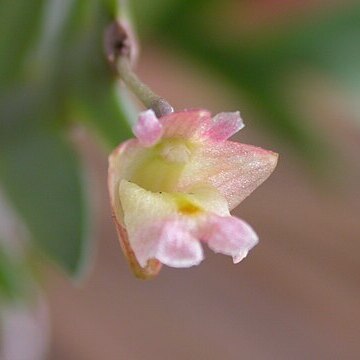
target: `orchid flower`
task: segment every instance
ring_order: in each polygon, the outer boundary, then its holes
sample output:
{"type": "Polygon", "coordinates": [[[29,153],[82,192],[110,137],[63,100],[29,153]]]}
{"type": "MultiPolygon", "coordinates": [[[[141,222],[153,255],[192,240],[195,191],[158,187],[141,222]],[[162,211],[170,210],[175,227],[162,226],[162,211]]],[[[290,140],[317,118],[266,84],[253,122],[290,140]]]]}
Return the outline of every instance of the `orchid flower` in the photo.
{"type": "Polygon", "coordinates": [[[277,154],[260,148],[226,140],[245,126],[238,112],[221,113],[212,118],[207,110],[192,110],[171,113],[158,119],[151,109],[141,113],[133,131],[136,137],[121,144],[113,151],[109,158],[109,189],[112,208],[121,246],[136,275],[142,278],[150,278],[157,274],[163,264],[172,267],[188,267],[199,264],[204,259],[202,242],[215,252],[231,256],[234,263],[239,263],[258,242],[258,237],[254,231],[245,221],[230,215],[230,211],[244,199],[270,175],[277,163],[277,154]]]}

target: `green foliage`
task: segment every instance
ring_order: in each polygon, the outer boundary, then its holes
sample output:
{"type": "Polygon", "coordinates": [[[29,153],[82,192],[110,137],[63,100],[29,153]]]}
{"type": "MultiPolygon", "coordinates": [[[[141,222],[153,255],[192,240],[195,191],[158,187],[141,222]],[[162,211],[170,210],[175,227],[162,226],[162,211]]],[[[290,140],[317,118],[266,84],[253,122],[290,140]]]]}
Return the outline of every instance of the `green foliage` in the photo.
{"type": "Polygon", "coordinates": [[[91,6],[86,10],[88,14],[80,25],[78,23],[78,31],[71,35],[71,39],[65,43],[68,47],[63,52],[72,55],[66,60],[67,64],[63,67],[67,72],[63,75],[72,86],[73,95],[72,100],[79,117],[92,127],[96,134],[100,135],[105,141],[107,145],[113,148],[125,139],[130,137],[131,133],[129,124],[132,120],[131,115],[127,110],[126,100],[121,97],[118,83],[114,83],[113,76],[110,72],[105,60],[102,43],[104,30],[106,25],[111,22],[111,18],[104,10],[100,3],[93,1],[91,6]]]}
{"type": "Polygon", "coordinates": [[[11,301],[15,300],[20,297],[27,295],[29,276],[23,262],[18,259],[17,260],[12,256],[6,252],[4,248],[0,245],[0,304],[4,301],[11,301]]]}
{"type": "Polygon", "coordinates": [[[43,0],[19,0],[15,1],[11,0],[0,0],[0,86],[0,90],[4,88],[19,78],[22,72],[22,68],[26,55],[33,44],[36,36],[38,33],[42,7],[45,1],[43,0]]]}
{"type": "Polygon", "coordinates": [[[107,10],[99,0],[81,0],[59,3],[59,0],[52,0],[48,5],[47,13],[51,16],[62,4],[65,9],[61,13],[67,15],[62,17],[62,22],[49,38],[45,28],[36,57],[38,61],[38,77],[42,82],[45,73],[48,77],[49,86],[52,86],[64,103],[62,108],[67,110],[69,116],[64,116],[63,121],[69,119],[82,121],[92,129],[108,147],[114,147],[121,141],[130,136],[129,115],[127,111],[127,106],[119,95],[118,84],[115,80],[105,59],[103,48],[103,35],[105,27],[113,20],[107,10]]]}
{"type": "Polygon", "coordinates": [[[360,3],[345,6],[338,11],[324,13],[320,22],[316,18],[312,18],[309,22],[300,28],[299,24],[292,29],[291,36],[285,36],[280,46],[293,49],[294,57],[299,55],[299,51],[304,54],[308,54],[308,63],[313,64],[319,70],[325,72],[346,86],[357,91],[359,96],[360,84],[360,3]],[[302,46],[297,52],[291,42],[293,41],[298,41],[302,46]]]}
{"type": "MultiPolygon", "coordinates": [[[[130,125],[129,104],[120,96],[117,83],[106,62],[103,52],[102,36],[106,25],[113,20],[118,3],[101,0],[20,0],[14,1],[0,0],[0,76],[0,184],[29,229],[33,243],[71,275],[78,275],[90,246],[89,237],[86,185],[79,162],[73,148],[67,139],[67,128],[75,121],[80,121],[91,129],[107,147],[112,148],[130,135],[130,125]]],[[[4,284],[11,278],[3,271],[4,284]]],[[[0,272],[9,266],[9,262],[4,261],[0,272]]]]}
{"type": "Polygon", "coordinates": [[[88,241],[87,218],[87,210],[85,204],[84,190],[81,183],[81,170],[75,155],[61,132],[51,126],[56,120],[56,104],[52,104],[49,99],[36,89],[18,90],[2,100],[5,104],[1,107],[0,140],[0,180],[14,206],[26,223],[36,244],[53,259],[71,274],[75,274],[79,271],[88,241]],[[47,101],[46,105],[41,103],[47,101]]]}

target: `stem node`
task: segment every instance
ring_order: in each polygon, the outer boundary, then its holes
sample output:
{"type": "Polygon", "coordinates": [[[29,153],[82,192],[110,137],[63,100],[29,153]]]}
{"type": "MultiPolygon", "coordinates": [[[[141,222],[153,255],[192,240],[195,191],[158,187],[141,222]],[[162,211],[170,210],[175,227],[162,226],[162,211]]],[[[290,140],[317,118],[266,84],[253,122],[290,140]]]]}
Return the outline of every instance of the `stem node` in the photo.
{"type": "Polygon", "coordinates": [[[115,21],[109,25],[105,32],[104,45],[106,56],[108,61],[116,73],[126,85],[143,104],[146,107],[153,110],[158,118],[173,112],[172,106],[163,98],[153,92],[147,85],[143,83],[133,71],[130,64],[133,62],[136,52],[136,43],[128,27],[118,21],[115,21]]]}

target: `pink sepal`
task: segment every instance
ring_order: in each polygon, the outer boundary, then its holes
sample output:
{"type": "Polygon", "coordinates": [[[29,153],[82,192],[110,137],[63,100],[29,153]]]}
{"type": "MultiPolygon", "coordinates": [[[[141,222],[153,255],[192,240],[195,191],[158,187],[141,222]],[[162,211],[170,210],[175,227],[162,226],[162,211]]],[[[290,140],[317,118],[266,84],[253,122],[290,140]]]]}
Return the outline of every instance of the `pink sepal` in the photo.
{"type": "Polygon", "coordinates": [[[192,160],[184,170],[181,175],[178,186],[178,191],[185,191],[194,184],[198,183],[210,185],[218,190],[222,196],[224,196],[228,202],[230,210],[234,208],[265,180],[267,179],[274,169],[276,165],[278,156],[274,153],[254,146],[242,144],[230,141],[224,141],[222,142],[214,142],[207,146],[203,146],[193,155],[192,160]]]}
{"type": "Polygon", "coordinates": [[[184,110],[184,111],[172,113],[161,118],[160,121],[164,128],[164,137],[176,137],[201,140],[211,139],[217,141],[224,141],[244,127],[244,125],[239,112],[225,112],[217,114],[214,118],[211,118],[211,114],[205,110],[184,110]]]}
{"type": "Polygon", "coordinates": [[[146,147],[150,147],[156,144],[163,134],[163,127],[156,116],[153,110],[147,110],[139,114],[138,121],[133,128],[133,132],[139,141],[142,146],[146,147]]]}
{"type": "Polygon", "coordinates": [[[212,124],[211,115],[207,110],[186,110],[179,112],[175,112],[171,114],[161,117],[160,121],[164,128],[164,138],[176,138],[193,139],[200,140],[204,138],[204,134],[210,129],[212,124]]]}
{"type": "Polygon", "coordinates": [[[211,128],[204,135],[216,141],[224,141],[226,140],[240,130],[245,126],[240,116],[240,114],[237,110],[237,112],[224,112],[220,113],[212,118],[213,124],[211,128]]]}

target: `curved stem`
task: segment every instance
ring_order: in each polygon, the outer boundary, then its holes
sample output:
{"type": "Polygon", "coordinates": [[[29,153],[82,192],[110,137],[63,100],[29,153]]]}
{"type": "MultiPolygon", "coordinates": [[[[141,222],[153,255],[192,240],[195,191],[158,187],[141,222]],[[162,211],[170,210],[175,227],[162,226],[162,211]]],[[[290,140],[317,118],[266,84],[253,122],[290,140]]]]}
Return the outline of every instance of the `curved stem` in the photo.
{"type": "Polygon", "coordinates": [[[133,71],[131,67],[131,62],[136,56],[136,41],[132,33],[129,25],[124,21],[121,22],[118,20],[110,24],[106,30],[104,38],[104,48],[108,60],[117,74],[140,101],[148,108],[154,110],[155,114],[159,117],[166,115],[174,111],[173,110],[172,106],[163,98],[156,94],[145,84],[141,81],[133,71]]]}
{"type": "Polygon", "coordinates": [[[129,60],[125,57],[119,57],[116,62],[116,70],[120,77],[124,82],[127,86],[142,103],[148,108],[154,110],[155,114],[159,117],[166,115],[174,111],[173,110],[172,106],[163,98],[155,93],[145,84],[140,80],[136,74],[132,71],[129,60]]]}

